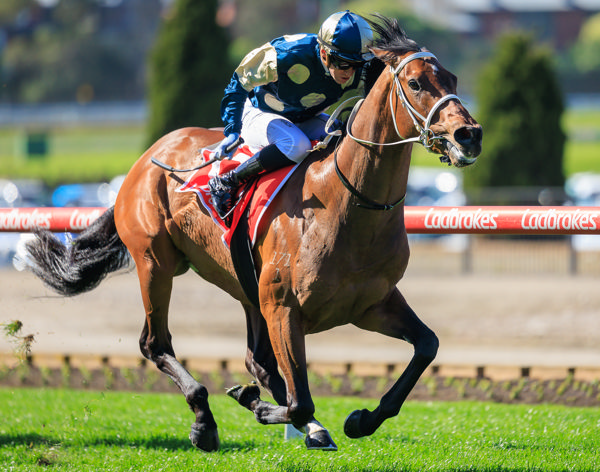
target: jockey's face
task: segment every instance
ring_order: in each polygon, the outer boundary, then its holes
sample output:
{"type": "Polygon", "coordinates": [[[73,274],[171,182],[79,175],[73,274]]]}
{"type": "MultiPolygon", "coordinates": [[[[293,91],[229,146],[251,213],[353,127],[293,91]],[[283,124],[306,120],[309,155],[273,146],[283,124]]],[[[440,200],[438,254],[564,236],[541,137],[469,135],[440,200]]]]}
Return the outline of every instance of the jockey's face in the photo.
{"type": "Polygon", "coordinates": [[[354,64],[348,62],[341,64],[341,67],[336,67],[336,63],[329,58],[324,48],[320,48],[320,56],[323,63],[328,69],[331,76],[334,80],[338,84],[342,85],[352,78],[355,72],[356,68],[354,64]]]}

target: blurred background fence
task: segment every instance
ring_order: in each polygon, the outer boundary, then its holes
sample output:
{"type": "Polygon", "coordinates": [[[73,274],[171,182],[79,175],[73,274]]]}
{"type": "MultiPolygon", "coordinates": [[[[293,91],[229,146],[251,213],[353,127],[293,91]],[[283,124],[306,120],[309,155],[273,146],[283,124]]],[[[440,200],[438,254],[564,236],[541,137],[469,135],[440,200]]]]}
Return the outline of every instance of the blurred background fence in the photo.
{"type": "Polygon", "coordinates": [[[548,237],[544,236],[494,237],[479,235],[452,235],[433,239],[416,237],[411,238],[411,258],[407,274],[491,274],[504,275],[511,274],[552,275],[569,275],[600,276],[600,247],[576,248],[581,241],[587,244],[590,240],[596,245],[600,236],[578,236],[548,237]]]}

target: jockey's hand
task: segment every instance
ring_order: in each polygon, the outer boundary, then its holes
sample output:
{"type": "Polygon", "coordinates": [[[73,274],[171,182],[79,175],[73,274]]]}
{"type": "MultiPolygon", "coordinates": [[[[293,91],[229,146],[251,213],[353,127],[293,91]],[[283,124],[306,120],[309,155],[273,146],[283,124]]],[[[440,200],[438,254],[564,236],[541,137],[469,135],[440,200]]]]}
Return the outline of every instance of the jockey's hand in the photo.
{"type": "Polygon", "coordinates": [[[238,140],[240,140],[240,134],[234,132],[225,137],[218,145],[213,152],[213,157],[219,160],[221,160],[225,158],[230,159],[239,144],[238,140]]]}
{"type": "Polygon", "coordinates": [[[332,133],[339,130],[343,131],[344,126],[344,122],[338,119],[334,119],[329,128],[326,127],[325,131],[327,134],[332,133]]]}
{"type": "Polygon", "coordinates": [[[335,119],[331,128],[331,130],[343,130],[344,126],[344,122],[338,119],[335,119]]]}

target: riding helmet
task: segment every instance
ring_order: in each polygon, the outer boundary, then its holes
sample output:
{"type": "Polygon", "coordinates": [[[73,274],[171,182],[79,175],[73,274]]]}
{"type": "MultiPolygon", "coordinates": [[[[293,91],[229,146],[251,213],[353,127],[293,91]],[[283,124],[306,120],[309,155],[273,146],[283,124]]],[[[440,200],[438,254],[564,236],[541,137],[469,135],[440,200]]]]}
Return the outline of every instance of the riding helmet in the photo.
{"type": "Polygon", "coordinates": [[[334,13],[324,21],[318,33],[318,40],[321,45],[326,48],[328,53],[346,61],[353,62],[364,62],[372,59],[373,55],[368,48],[371,44],[373,40],[373,32],[367,21],[358,15],[347,10],[340,12],[334,13]]]}

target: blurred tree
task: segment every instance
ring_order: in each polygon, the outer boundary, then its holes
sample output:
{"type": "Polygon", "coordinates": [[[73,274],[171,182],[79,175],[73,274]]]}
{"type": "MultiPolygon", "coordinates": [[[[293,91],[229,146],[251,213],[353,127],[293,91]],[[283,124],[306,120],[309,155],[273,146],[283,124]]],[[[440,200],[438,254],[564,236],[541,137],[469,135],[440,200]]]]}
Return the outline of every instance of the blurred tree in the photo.
{"type": "MultiPolygon", "coordinates": [[[[50,8],[45,8],[30,0],[7,0],[0,8],[0,35],[4,31],[4,48],[0,57],[0,71],[3,83],[2,100],[13,103],[55,102],[60,101],[123,100],[142,99],[144,94],[143,59],[147,46],[137,41],[135,32],[123,25],[115,26],[134,2],[114,8],[104,6],[96,0],[62,0],[50,8]]],[[[157,17],[160,6],[159,0],[146,1],[143,6],[138,5],[139,9],[154,10],[157,17]]],[[[131,12],[130,16],[139,16],[131,12]]]]}
{"type": "Polygon", "coordinates": [[[224,29],[215,23],[218,0],[176,0],[172,8],[170,16],[164,21],[150,59],[149,84],[149,103],[150,113],[148,127],[149,142],[151,143],[166,133],[185,126],[221,126],[220,113],[220,103],[234,68],[226,59],[229,41],[224,29]]]}
{"type": "Polygon", "coordinates": [[[0,25],[5,25],[13,22],[19,13],[29,7],[33,6],[35,0],[3,0],[0,4],[0,25]]]}
{"type": "Polygon", "coordinates": [[[510,33],[500,39],[495,54],[484,67],[478,79],[477,97],[478,107],[478,119],[484,130],[483,153],[475,165],[465,170],[465,186],[471,188],[509,186],[563,186],[564,180],[562,161],[565,135],[561,127],[561,116],[564,109],[562,95],[554,73],[550,53],[534,45],[530,37],[521,33],[510,33]]]}
{"type": "Polygon", "coordinates": [[[436,52],[447,67],[454,68],[458,58],[464,53],[455,46],[459,35],[421,20],[412,13],[412,9],[404,2],[385,0],[353,0],[349,1],[299,0],[256,0],[252,2],[237,2],[237,15],[230,29],[234,38],[230,53],[233,62],[237,63],[251,50],[281,35],[301,33],[317,33],[322,21],[336,11],[348,9],[366,17],[376,12],[392,18],[398,18],[402,26],[412,39],[436,52]]]}
{"type": "Polygon", "coordinates": [[[256,0],[251,2],[236,1],[236,12],[234,20],[230,26],[229,30],[233,39],[230,50],[230,56],[236,65],[250,51],[275,38],[285,34],[308,33],[316,32],[315,24],[322,0],[256,0]]]}
{"type": "Polygon", "coordinates": [[[559,69],[562,84],[566,92],[571,93],[587,93],[594,94],[598,93],[600,80],[600,13],[592,16],[586,20],[581,29],[577,40],[568,51],[560,56],[559,69]]]}
{"type": "Polygon", "coordinates": [[[407,2],[391,2],[387,0],[353,0],[344,4],[344,7],[368,17],[374,13],[378,13],[388,17],[398,19],[400,25],[405,31],[408,36],[422,46],[427,48],[436,54],[447,69],[455,69],[460,58],[464,55],[464,51],[458,47],[459,35],[455,32],[443,28],[432,22],[425,21],[413,14],[413,7],[407,2]]]}

